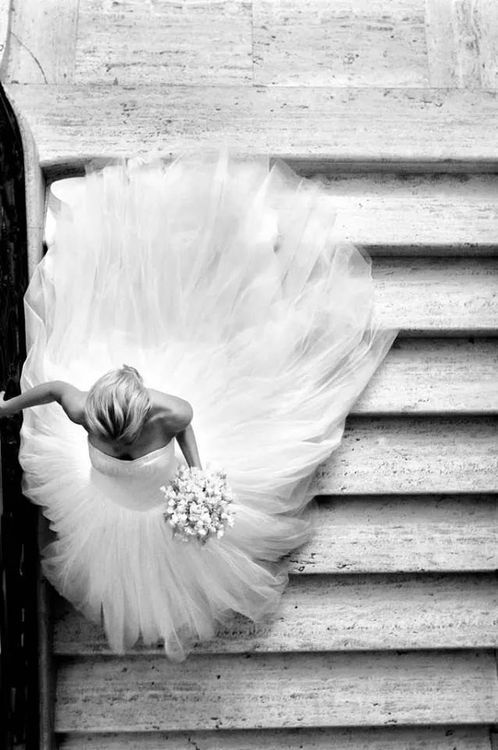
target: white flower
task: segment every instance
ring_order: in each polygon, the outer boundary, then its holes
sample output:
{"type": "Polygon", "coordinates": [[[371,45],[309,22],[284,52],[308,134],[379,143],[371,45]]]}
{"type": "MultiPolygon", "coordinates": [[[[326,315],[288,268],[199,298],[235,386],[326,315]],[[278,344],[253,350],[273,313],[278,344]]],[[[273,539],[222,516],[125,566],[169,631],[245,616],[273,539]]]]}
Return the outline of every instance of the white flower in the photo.
{"type": "Polygon", "coordinates": [[[211,537],[223,538],[225,528],[234,526],[233,510],[230,506],[234,499],[232,491],[228,485],[226,473],[220,470],[202,470],[195,468],[181,467],[169,485],[160,487],[165,499],[163,514],[166,522],[172,527],[174,536],[185,542],[195,537],[202,545],[211,537]]]}

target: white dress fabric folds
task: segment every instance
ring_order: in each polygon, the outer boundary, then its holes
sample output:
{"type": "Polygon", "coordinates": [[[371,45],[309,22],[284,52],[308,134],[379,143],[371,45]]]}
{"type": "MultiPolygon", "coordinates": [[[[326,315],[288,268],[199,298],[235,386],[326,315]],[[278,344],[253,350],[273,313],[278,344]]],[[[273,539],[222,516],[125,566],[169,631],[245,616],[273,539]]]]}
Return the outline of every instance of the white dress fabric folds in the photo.
{"type": "Polygon", "coordinates": [[[57,536],[44,552],[44,572],[57,590],[90,619],[103,623],[112,650],[121,652],[141,637],[146,644],[162,640],[169,659],[183,660],[195,643],[213,637],[219,625],[238,612],[256,621],[273,614],[288,578],[284,556],[308,539],[314,528],[310,488],[313,472],[339,444],[347,414],[393,342],[396,332],[382,328],[375,315],[370,260],[354,245],[334,239],[334,203],[323,184],[298,177],[287,165],[262,158],[238,159],[225,150],[184,153],[171,162],[128,160],[88,172],[84,177],[53,184],[51,198],[55,220],[48,251],[34,273],[26,297],[28,355],[22,374],[22,389],[50,380],[64,380],[85,391],[104,373],[125,363],[137,367],[147,386],[188,399],[194,409],[193,423],[203,464],[225,468],[235,496],[235,523],[221,539],[211,539],[205,546],[177,541],[163,518],[161,487],[172,477],[181,458],[173,443],[131,462],[113,458],[90,446],[84,429],[70,422],[56,403],[25,411],[20,455],[26,496],[41,506],[57,536]]]}

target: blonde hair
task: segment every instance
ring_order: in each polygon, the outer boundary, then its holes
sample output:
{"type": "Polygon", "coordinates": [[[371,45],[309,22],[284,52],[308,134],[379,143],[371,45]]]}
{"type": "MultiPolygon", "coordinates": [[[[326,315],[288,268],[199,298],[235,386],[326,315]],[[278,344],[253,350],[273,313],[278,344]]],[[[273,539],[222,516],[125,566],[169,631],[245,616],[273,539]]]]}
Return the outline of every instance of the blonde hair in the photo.
{"type": "Polygon", "coordinates": [[[151,408],[151,404],[148,392],[143,383],[143,379],[136,369],[124,364],[121,368],[109,371],[95,382],[88,393],[85,405],[85,413],[88,430],[107,440],[131,443],[138,437],[145,423],[151,408]]]}

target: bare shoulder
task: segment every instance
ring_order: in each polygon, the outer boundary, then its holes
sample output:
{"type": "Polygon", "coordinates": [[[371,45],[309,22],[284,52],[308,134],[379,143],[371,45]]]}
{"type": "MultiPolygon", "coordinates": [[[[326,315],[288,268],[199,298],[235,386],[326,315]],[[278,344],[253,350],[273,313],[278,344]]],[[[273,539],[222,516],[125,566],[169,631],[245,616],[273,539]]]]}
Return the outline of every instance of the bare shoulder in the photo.
{"type": "Polygon", "coordinates": [[[186,428],[192,420],[193,416],[193,410],[191,404],[184,399],[152,389],[148,389],[151,400],[153,413],[159,419],[163,419],[171,431],[178,432],[186,428]]]}
{"type": "Polygon", "coordinates": [[[85,422],[85,404],[87,395],[87,391],[82,391],[67,382],[61,381],[54,381],[52,385],[54,398],[62,407],[70,420],[83,426],[85,422]]]}

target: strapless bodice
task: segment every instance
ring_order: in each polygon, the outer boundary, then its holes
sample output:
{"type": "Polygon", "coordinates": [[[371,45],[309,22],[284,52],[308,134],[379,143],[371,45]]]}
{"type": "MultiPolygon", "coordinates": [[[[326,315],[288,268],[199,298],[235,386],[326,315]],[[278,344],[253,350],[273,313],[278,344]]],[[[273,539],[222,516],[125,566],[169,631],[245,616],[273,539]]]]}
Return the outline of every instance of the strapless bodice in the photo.
{"type": "Polygon", "coordinates": [[[174,442],[172,439],[168,444],[146,454],[138,458],[130,460],[124,460],[107,454],[88,442],[89,454],[91,463],[94,468],[102,473],[112,476],[142,476],[163,471],[171,466],[174,462],[174,442]]]}
{"type": "Polygon", "coordinates": [[[93,477],[96,482],[114,502],[123,507],[136,510],[146,510],[161,504],[164,500],[160,487],[168,483],[175,473],[177,461],[175,455],[174,440],[171,440],[168,444],[133,460],[124,460],[108,455],[88,442],[88,448],[93,477]]]}

